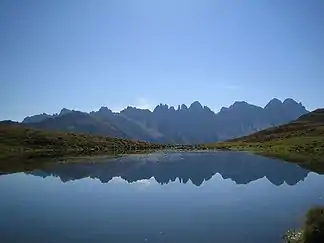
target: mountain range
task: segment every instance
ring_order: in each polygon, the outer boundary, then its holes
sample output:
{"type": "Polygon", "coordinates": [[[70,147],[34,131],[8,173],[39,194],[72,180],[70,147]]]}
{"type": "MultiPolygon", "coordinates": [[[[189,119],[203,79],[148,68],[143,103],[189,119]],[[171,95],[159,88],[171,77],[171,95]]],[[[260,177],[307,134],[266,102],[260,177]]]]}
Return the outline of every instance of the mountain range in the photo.
{"type": "Polygon", "coordinates": [[[101,107],[98,111],[94,111],[89,113],[63,108],[60,113],[51,115],[45,113],[27,117],[21,122],[25,125],[33,128],[57,131],[86,133],[100,135],[163,143],[184,143],[188,144],[203,143],[221,141],[247,135],[267,128],[284,124],[296,119],[302,115],[308,113],[304,106],[294,100],[289,98],[282,102],[278,99],[273,99],[264,107],[253,105],[243,101],[237,101],[231,106],[221,108],[217,114],[206,106],[202,106],[198,101],[193,102],[189,107],[183,104],[176,109],[172,106],[161,104],[155,107],[153,111],[146,109],[140,109],[130,106],[119,112],[113,112],[106,107],[101,107]]]}

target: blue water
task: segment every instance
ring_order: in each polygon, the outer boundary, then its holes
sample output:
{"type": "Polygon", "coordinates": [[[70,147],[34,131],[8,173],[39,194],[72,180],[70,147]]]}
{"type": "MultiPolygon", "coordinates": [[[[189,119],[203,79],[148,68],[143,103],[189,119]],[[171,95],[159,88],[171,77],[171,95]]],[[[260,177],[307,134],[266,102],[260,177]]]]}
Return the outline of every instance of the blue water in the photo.
{"type": "Polygon", "coordinates": [[[96,242],[129,243],[146,242],[191,243],[195,242],[212,243],[218,242],[235,243],[239,242],[254,243],[271,243],[282,242],[281,238],[285,231],[301,225],[304,213],[312,206],[324,204],[324,176],[303,169],[294,164],[245,153],[227,152],[192,152],[188,153],[157,153],[145,155],[135,155],[93,163],[95,158],[86,163],[53,165],[36,171],[0,176],[0,234],[1,242],[96,242]]]}

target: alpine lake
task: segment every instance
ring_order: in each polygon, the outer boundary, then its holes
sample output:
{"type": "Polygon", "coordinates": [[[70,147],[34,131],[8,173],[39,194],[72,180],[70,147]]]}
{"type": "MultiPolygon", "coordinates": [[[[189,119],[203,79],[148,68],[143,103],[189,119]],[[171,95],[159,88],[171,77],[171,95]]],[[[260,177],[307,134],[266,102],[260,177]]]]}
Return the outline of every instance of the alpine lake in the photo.
{"type": "Polygon", "coordinates": [[[252,243],[279,243],[287,230],[301,226],[305,212],[311,207],[324,204],[324,176],[304,169],[293,163],[242,152],[219,151],[211,152],[198,152],[156,152],[148,154],[138,154],[98,160],[94,157],[79,163],[52,163],[42,168],[24,172],[0,175],[0,228],[1,242],[33,242],[86,243],[90,242],[133,243],[145,242],[164,243],[214,243],[218,242],[235,243],[241,242],[252,243]]]}

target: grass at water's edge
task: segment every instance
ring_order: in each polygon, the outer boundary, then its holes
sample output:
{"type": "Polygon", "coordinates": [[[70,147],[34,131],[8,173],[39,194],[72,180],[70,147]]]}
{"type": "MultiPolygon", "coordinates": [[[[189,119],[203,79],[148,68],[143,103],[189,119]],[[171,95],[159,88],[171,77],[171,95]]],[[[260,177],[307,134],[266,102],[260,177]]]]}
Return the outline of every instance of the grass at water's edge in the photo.
{"type": "Polygon", "coordinates": [[[62,158],[71,157],[78,157],[104,155],[113,156],[123,154],[137,153],[143,151],[164,149],[168,145],[119,138],[115,138],[85,134],[57,132],[33,129],[18,124],[6,123],[0,123],[0,172],[15,171],[30,169],[36,166],[41,166],[47,161],[57,161],[62,158]]]}
{"type": "MultiPolygon", "coordinates": [[[[13,154],[8,154],[4,156],[0,157],[0,174],[4,174],[39,169],[51,163],[85,163],[94,162],[107,161],[107,159],[115,158],[119,157],[140,154],[146,154],[160,152],[193,152],[202,151],[189,146],[185,148],[175,148],[171,146],[164,146],[162,147],[150,148],[138,150],[126,150],[128,149],[120,150],[116,153],[112,152],[98,151],[96,152],[92,151],[88,152],[82,151],[68,151],[52,150],[54,151],[43,150],[24,152],[13,154]]],[[[208,150],[202,150],[206,152],[208,150]]]]}
{"type": "MultiPolygon", "coordinates": [[[[13,172],[30,170],[39,167],[50,162],[60,162],[65,161],[69,162],[73,159],[78,159],[102,156],[106,157],[113,157],[138,153],[149,153],[153,151],[170,149],[180,151],[190,151],[194,149],[190,146],[180,149],[172,149],[172,146],[155,146],[136,149],[120,148],[116,151],[106,150],[93,150],[89,149],[83,150],[72,150],[67,149],[63,150],[51,149],[45,149],[23,150],[0,155],[0,172],[13,172]]],[[[301,152],[294,151],[295,149],[294,145],[268,145],[264,143],[242,143],[225,142],[221,143],[197,146],[196,148],[204,150],[210,150],[243,151],[255,153],[263,156],[277,158],[296,163],[302,167],[318,173],[324,173],[324,153],[317,151],[316,153],[312,152],[301,152]]]]}
{"type": "Polygon", "coordinates": [[[285,160],[285,161],[294,162],[307,169],[320,173],[324,173],[324,137],[298,137],[300,138],[295,138],[280,140],[264,142],[249,142],[235,141],[223,142],[211,144],[206,144],[202,146],[207,149],[225,150],[236,151],[245,151],[254,153],[269,157],[277,158],[285,160]]]}
{"type": "Polygon", "coordinates": [[[98,162],[103,161],[107,161],[107,159],[118,158],[116,157],[131,155],[135,154],[150,153],[160,151],[160,149],[148,149],[146,150],[141,150],[125,151],[118,153],[101,152],[93,153],[81,153],[78,151],[70,151],[68,154],[64,151],[53,151],[49,153],[47,151],[43,151],[15,154],[17,155],[8,155],[4,157],[0,158],[0,174],[15,173],[15,172],[28,171],[36,169],[41,169],[42,167],[52,163],[80,163],[93,161],[98,162]]]}

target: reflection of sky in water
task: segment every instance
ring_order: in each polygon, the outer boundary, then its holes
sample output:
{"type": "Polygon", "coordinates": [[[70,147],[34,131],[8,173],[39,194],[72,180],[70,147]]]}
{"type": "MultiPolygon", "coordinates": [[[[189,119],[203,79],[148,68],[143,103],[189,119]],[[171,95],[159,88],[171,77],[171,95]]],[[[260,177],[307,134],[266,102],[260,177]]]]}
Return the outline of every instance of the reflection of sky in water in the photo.
{"type": "Polygon", "coordinates": [[[222,154],[214,154],[214,161],[222,162],[229,167],[213,167],[213,162],[209,162],[210,155],[192,154],[159,154],[146,156],[133,156],[116,159],[127,163],[121,167],[113,165],[107,167],[103,165],[91,169],[86,166],[52,168],[55,172],[56,177],[50,176],[43,178],[44,174],[29,174],[19,173],[0,177],[0,190],[2,194],[0,202],[0,232],[7,238],[7,242],[143,242],[182,242],[192,243],[197,242],[225,242],[229,243],[246,242],[252,243],[257,242],[269,243],[280,242],[282,234],[289,228],[298,227],[306,210],[313,205],[324,204],[324,176],[309,172],[290,164],[279,165],[279,161],[265,160],[258,156],[253,156],[234,162],[222,154]],[[189,180],[186,184],[181,183],[178,176],[183,177],[182,170],[187,168],[188,176],[195,181],[201,178],[205,181],[198,186],[189,180]],[[88,173],[98,176],[121,174],[130,181],[117,175],[105,183],[97,179],[89,178],[88,173]],[[170,167],[151,167],[146,164],[155,162],[169,162],[170,167]],[[153,176],[176,179],[163,184],[153,176]],[[80,179],[74,179],[71,170],[75,172],[80,179]],[[238,171],[245,172],[248,179],[240,175],[238,171]],[[160,176],[156,169],[166,170],[160,176]],[[209,179],[210,169],[215,169],[214,173],[209,179]],[[140,164],[144,161],[144,166],[137,166],[136,161],[140,164]],[[150,179],[140,179],[147,176],[153,175],[150,179]],[[290,181],[292,185],[287,184],[285,180],[290,181]],[[63,183],[62,178],[69,179],[63,183]],[[265,176],[266,171],[272,172],[265,176]],[[180,164],[188,162],[186,166],[180,164]]]}

